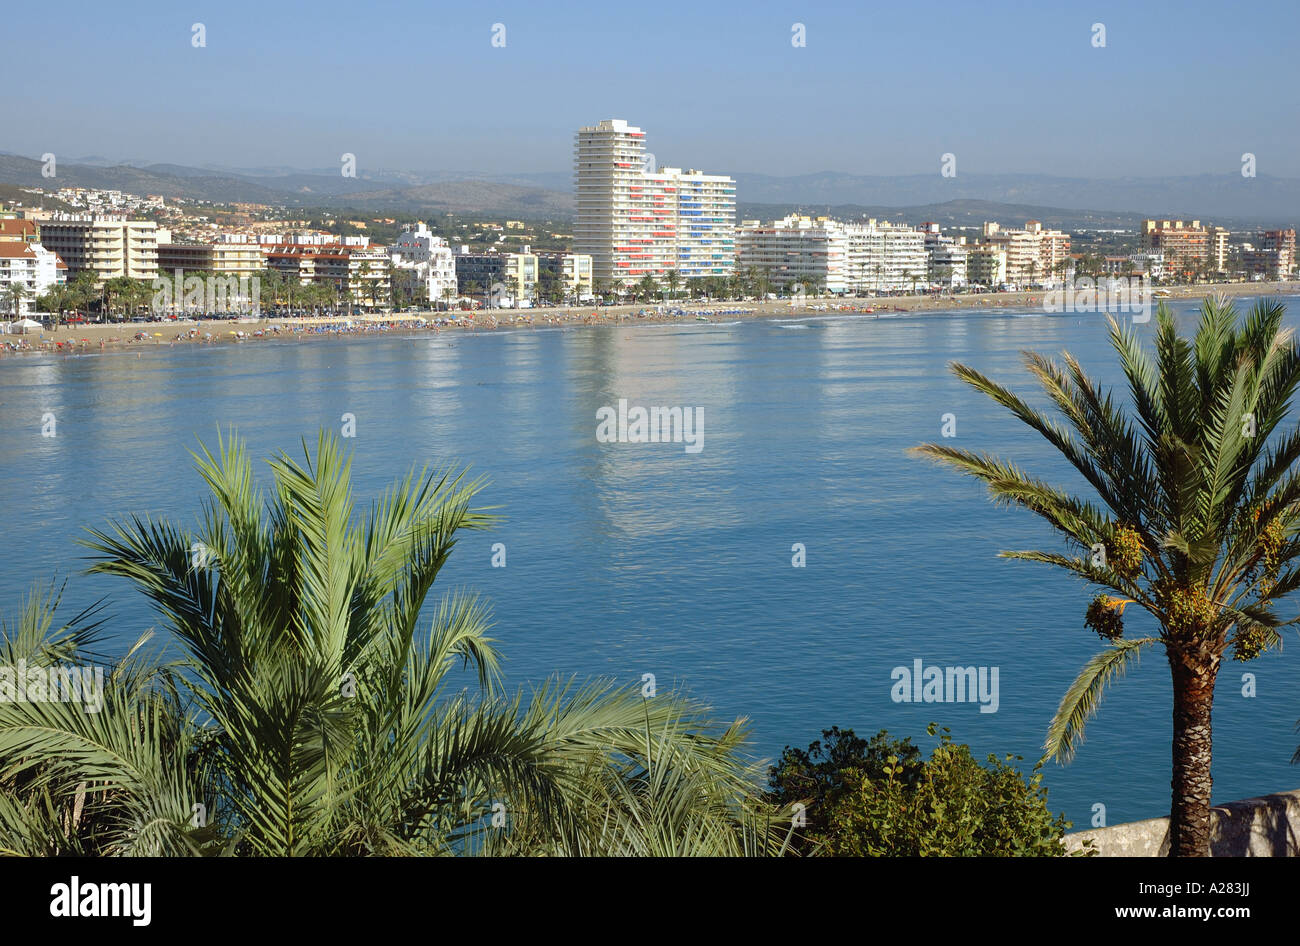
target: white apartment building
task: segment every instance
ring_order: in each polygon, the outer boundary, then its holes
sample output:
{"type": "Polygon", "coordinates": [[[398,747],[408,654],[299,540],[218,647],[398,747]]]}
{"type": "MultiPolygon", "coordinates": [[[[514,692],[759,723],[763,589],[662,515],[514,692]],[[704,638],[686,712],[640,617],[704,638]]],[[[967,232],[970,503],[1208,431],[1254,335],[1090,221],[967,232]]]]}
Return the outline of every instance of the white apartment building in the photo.
{"type": "Polygon", "coordinates": [[[1061,231],[1044,229],[1039,221],[1027,221],[1025,229],[1003,229],[995,222],[986,222],[983,226],[984,241],[1003,247],[1006,252],[1006,281],[1024,287],[1035,284],[1051,284],[1063,277],[1062,271],[1070,256],[1071,243],[1069,235],[1061,231]]]}
{"type": "Polygon", "coordinates": [[[767,274],[775,289],[782,290],[795,286],[816,287],[836,295],[846,293],[847,237],[841,225],[830,219],[791,215],[766,225],[755,220],[744,221],[736,231],[737,264],[742,271],[754,269],[767,274]]]}
{"type": "Polygon", "coordinates": [[[742,270],[753,268],[764,273],[781,289],[796,284],[820,286],[832,294],[867,294],[918,289],[927,283],[926,234],[909,226],[871,219],[861,224],[791,215],[766,226],[749,220],[737,231],[738,262],[742,270]]]}
{"type": "Polygon", "coordinates": [[[65,262],[71,279],[85,272],[93,273],[98,285],[111,278],[125,277],[152,281],[157,277],[157,224],[151,221],[129,220],[121,215],[78,215],[60,214],[40,224],[41,243],[65,262]]]}
{"type": "Polygon", "coordinates": [[[446,240],[433,234],[423,221],[414,226],[404,229],[388,247],[394,286],[402,286],[415,297],[434,304],[457,295],[456,267],[453,253],[446,240]]]}
{"type": "Polygon", "coordinates": [[[907,291],[912,291],[926,283],[928,262],[924,233],[904,224],[893,224],[871,218],[865,224],[853,223],[844,225],[847,241],[847,258],[846,275],[849,291],[856,294],[907,291]]]}
{"type": "Polygon", "coordinates": [[[733,178],[677,168],[657,168],[645,149],[645,132],[623,120],[611,119],[577,131],[575,147],[575,187],[577,210],[574,238],[575,253],[592,256],[593,278],[631,285],[648,275],[660,281],[672,270],[684,278],[730,275],[735,268],[735,186],[733,178]]]}
{"type": "Polygon", "coordinates": [[[55,285],[65,281],[66,267],[57,255],[40,244],[16,241],[0,241],[0,313],[17,318],[25,317],[32,309],[35,299],[55,285]],[[25,291],[15,307],[11,301],[10,290],[15,286],[22,286],[25,291]]]}

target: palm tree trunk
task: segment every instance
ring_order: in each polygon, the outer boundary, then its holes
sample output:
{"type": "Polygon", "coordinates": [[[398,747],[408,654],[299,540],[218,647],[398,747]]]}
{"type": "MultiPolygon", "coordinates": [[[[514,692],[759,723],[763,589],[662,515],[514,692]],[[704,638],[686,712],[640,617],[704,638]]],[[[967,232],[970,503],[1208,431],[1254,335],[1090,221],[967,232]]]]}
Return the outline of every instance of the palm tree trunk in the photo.
{"type": "Polygon", "coordinates": [[[1211,712],[1220,656],[1205,644],[1194,644],[1169,653],[1173,687],[1172,796],[1170,827],[1170,857],[1210,857],[1211,758],[1212,750],[1211,712]]]}

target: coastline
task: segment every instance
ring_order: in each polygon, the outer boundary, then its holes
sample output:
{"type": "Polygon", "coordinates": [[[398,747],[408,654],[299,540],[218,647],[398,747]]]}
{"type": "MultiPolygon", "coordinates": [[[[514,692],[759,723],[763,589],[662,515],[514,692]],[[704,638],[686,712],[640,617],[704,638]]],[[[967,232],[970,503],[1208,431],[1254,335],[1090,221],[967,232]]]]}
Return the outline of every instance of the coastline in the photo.
{"type": "MultiPolygon", "coordinates": [[[[269,339],[305,341],[323,337],[359,337],[413,332],[484,331],[588,325],[622,325],[723,319],[755,319],[834,313],[902,314],[987,308],[1029,308],[1043,305],[1044,290],[940,296],[900,296],[839,299],[829,297],[802,302],[783,300],[756,302],[676,302],[665,304],[636,304],[604,307],[584,306],[519,310],[494,310],[376,314],[337,318],[266,318],[246,321],[218,320],[178,323],[128,323],[64,326],[55,331],[0,336],[0,359],[7,355],[59,354],[74,355],[97,352],[127,352],[195,345],[252,343],[269,339]],[[8,344],[21,346],[10,351],[8,344]]],[[[1170,287],[1166,301],[1204,298],[1220,294],[1230,297],[1300,295],[1300,281],[1239,283],[1170,287]]]]}

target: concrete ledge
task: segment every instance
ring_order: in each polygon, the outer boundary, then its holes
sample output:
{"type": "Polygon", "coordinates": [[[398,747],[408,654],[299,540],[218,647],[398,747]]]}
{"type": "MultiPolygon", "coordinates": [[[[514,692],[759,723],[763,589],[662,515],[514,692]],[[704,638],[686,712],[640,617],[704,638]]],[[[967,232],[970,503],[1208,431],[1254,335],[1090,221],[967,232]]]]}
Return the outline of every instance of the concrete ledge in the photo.
{"type": "MultiPolygon", "coordinates": [[[[1218,857],[1267,856],[1300,856],[1300,789],[1213,806],[1211,813],[1211,854],[1218,857]]],[[[1152,857],[1169,855],[1169,819],[1165,817],[1128,823],[1065,835],[1064,842],[1069,852],[1080,850],[1084,841],[1091,839],[1098,856],[1152,857]]]]}

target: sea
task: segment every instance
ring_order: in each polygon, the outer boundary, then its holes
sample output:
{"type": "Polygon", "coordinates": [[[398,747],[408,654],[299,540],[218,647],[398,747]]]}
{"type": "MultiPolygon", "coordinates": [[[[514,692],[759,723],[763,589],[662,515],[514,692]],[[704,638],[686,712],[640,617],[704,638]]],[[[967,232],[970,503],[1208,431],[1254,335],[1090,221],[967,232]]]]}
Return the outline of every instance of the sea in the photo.
{"type": "MultiPolygon", "coordinates": [[[[932,720],[978,755],[1018,756],[1026,773],[1037,763],[1052,713],[1082,665],[1103,646],[1084,623],[1089,587],[1049,567],[999,558],[1000,550],[1063,547],[1031,513],[994,506],[979,483],[907,453],[923,441],[991,452],[1048,481],[1085,492],[1085,485],[1039,436],[953,376],[950,363],[964,362],[1046,407],[1021,352],[1071,353],[1105,386],[1124,383],[1102,314],[985,308],[921,313],[818,313],[771,318],[313,338],[0,358],[0,612],[11,627],[32,590],[65,582],[63,615],[102,599],[110,616],[104,648],[119,653],[150,628],[165,642],[165,623],[124,579],[87,575],[86,530],[138,513],[195,525],[205,493],[189,452],[233,427],[259,463],[280,450],[299,456],[323,427],[347,436],[359,509],[414,466],[467,468],[488,481],[478,499],[501,517],[490,531],[462,535],[429,600],[463,589],[489,600],[508,687],[534,688],[553,678],[602,678],[663,694],[677,689],[709,705],[719,720],[747,718],[753,756],[774,760],[785,746],[805,746],[831,726],[910,737],[926,748],[932,720]],[[620,408],[638,408],[689,408],[694,442],[643,442],[623,424],[597,437],[600,415],[620,408]],[[909,680],[917,668],[973,667],[983,674],[984,694],[931,702],[909,680]]],[[[1168,814],[1171,716],[1169,672],[1156,647],[1110,688],[1072,763],[1044,765],[1049,806],[1081,829],[1168,814]]],[[[1223,802],[1298,787],[1300,773],[1289,761],[1300,739],[1300,643],[1291,630],[1285,651],[1222,667],[1214,712],[1214,799],[1223,802]]],[[[1180,321],[1194,328],[1196,302],[1174,302],[1180,321]]],[[[1154,630],[1129,609],[1130,635],[1154,630]]],[[[1149,345],[1155,320],[1133,326],[1149,345]]],[[[1287,300],[1295,324],[1300,297],[1287,300]]]]}

